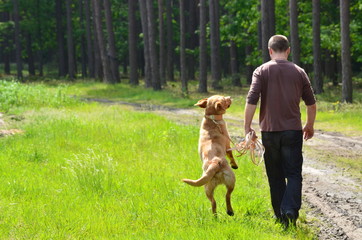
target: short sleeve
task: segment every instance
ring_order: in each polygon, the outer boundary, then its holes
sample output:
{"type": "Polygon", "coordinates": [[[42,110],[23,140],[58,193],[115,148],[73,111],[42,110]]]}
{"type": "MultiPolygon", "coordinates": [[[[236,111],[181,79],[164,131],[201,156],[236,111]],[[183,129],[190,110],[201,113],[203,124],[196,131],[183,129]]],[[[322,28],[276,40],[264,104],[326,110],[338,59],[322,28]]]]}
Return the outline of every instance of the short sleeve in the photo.
{"type": "Polygon", "coordinates": [[[247,100],[246,98],[248,104],[257,105],[258,102],[260,97],[262,80],[261,77],[261,69],[260,67],[256,69],[255,69],[254,73],[253,71],[252,82],[247,96],[247,100]]]}
{"type": "Polygon", "coordinates": [[[311,84],[307,74],[306,74],[304,70],[302,70],[301,73],[302,73],[303,85],[302,94],[302,98],[306,105],[308,106],[312,105],[316,103],[316,101],[311,84]]]}

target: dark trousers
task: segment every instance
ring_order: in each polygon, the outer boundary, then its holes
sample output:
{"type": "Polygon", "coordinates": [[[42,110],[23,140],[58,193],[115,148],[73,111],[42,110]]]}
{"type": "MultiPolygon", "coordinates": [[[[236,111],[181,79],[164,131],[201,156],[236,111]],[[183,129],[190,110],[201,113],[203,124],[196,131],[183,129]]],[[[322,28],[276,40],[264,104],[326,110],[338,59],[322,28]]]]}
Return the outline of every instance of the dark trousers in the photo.
{"type": "Polygon", "coordinates": [[[298,218],[298,212],[301,207],[302,174],[302,168],[303,158],[302,153],[303,135],[302,131],[281,131],[279,132],[262,132],[262,141],[265,148],[264,158],[270,189],[272,205],[276,217],[281,218],[284,212],[292,209],[298,218]]]}

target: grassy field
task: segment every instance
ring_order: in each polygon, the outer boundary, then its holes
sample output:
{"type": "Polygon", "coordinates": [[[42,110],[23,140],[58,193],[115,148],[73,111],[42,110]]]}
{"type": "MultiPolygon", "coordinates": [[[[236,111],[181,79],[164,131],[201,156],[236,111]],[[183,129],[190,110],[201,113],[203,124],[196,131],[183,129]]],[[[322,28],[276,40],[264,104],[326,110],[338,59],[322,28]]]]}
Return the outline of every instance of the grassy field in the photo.
{"type": "MultiPolygon", "coordinates": [[[[189,93],[186,97],[181,93],[179,83],[170,83],[164,90],[159,92],[147,91],[143,86],[133,87],[127,84],[105,85],[101,83],[87,82],[84,83],[80,82],[70,86],[67,90],[67,94],[91,98],[103,98],[118,101],[122,101],[146,104],[164,105],[171,107],[176,107],[189,108],[200,99],[216,94],[232,96],[233,102],[233,106],[227,113],[242,116],[246,97],[248,90],[247,86],[242,88],[236,87],[225,86],[223,90],[217,91],[210,89],[209,93],[203,94],[197,92],[197,83],[192,81],[189,85],[189,93]]],[[[362,88],[358,86],[359,82],[356,80],[354,92],[354,104],[345,104],[340,102],[341,87],[325,86],[326,92],[317,96],[317,100],[318,112],[315,127],[317,130],[341,132],[347,135],[354,136],[360,136],[362,133],[362,88]]],[[[302,119],[305,120],[305,106],[301,102],[302,115],[302,119]]]]}
{"type": "MultiPolygon", "coordinates": [[[[305,224],[305,215],[303,214],[298,228],[285,231],[271,219],[272,215],[266,177],[262,167],[254,166],[247,157],[238,158],[239,169],[235,171],[237,179],[237,185],[232,197],[235,217],[226,216],[224,199],[225,189],[220,186],[216,191],[216,199],[218,203],[218,218],[212,216],[210,206],[202,188],[195,188],[180,182],[182,178],[198,178],[201,174],[201,164],[197,152],[198,127],[177,124],[154,114],[133,111],[126,107],[83,103],[66,96],[71,92],[84,90],[76,84],[69,87],[62,85],[51,86],[39,84],[27,85],[1,81],[0,95],[2,99],[1,112],[5,112],[6,128],[20,128],[24,133],[10,137],[0,138],[0,179],[2,183],[0,190],[0,235],[2,239],[264,239],[313,239],[313,235],[305,224]]],[[[164,93],[155,93],[161,100],[164,93]]],[[[194,102],[193,98],[188,98],[184,101],[194,102]]]]}

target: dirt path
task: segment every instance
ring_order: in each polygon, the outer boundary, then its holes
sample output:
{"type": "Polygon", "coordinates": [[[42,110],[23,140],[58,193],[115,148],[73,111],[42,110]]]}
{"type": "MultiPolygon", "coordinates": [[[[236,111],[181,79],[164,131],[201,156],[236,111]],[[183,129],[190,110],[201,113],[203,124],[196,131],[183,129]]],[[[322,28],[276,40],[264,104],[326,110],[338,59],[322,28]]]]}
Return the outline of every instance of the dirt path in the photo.
{"type": "Polygon", "coordinates": [[[346,137],[338,133],[316,132],[314,140],[304,144],[313,149],[313,153],[306,151],[305,154],[306,158],[303,171],[304,173],[304,193],[305,199],[309,205],[310,209],[308,213],[319,220],[312,224],[318,224],[320,228],[319,239],[352,239],[357,240],[362,239],[362,189],[361,178],[353,177],[348,171],[348,169],[337,167],[331,163],[320,161],[314,153],[316,149],[320,153],[327,153],[333,156],[343,156],[355,159],[357,161],[361,162],[362,156],[362,138],[354,138],[346,137]]]}
{"type": "MultiPolygon", "coordinates": [[[[313,152],[318,151],[321,155],[327,152],[332,156],[335,154],[351,157],[362,163],[362,137],[356,138],[352,138],[346,137],[339,133],[317,131],[313,139],[305,143],[304,156],[303,179],[304,177],[303,186],[304,208],[307,212],[307,224],[317,229],[317,234],[319,239],[337,240],[341,239],[356,240],[362,239],[362,189],[361,178],[352,177],[348,172],[348,169],[338,167],[333,164],[320,160],[313,152]]],[[[203,114],[201,110],[197,109],[175,109],[156,106],[133,104],[117,102],[108,102],[112,104],[125,104],[133,106],[136,110],[147,111],[151,111],[182,124],[190,124],[199,125],[203,114]]],[[[238,141],[242,133],[242,117],[228,116],[226,113],[225,120],[227,121],[230,134],[235,141],[238,141]]],[[[258,123],[254,123],[256,130],[258,123]]]]}

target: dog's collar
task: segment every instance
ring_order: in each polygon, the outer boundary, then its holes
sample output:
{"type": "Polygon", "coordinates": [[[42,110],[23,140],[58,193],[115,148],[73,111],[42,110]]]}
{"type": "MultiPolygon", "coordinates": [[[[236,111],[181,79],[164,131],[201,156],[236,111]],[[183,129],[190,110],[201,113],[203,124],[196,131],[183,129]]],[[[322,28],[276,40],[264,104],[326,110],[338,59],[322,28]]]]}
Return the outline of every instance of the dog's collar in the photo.
{"type": "Polygon", "coordinates": [[[205,118],[215,121],[218,121],[223,120],[223,115],[205,115],[204,114],[205,118]]]}
{"type": "Polygon", "coordinates": [[[207,119],[210,119],[218,128],[223,135],[223,131],[220,125],[224,125],[224,121],[221,120],[223,120],[222,115],[205,115],[203,116],[207,119]]]}

